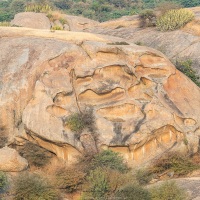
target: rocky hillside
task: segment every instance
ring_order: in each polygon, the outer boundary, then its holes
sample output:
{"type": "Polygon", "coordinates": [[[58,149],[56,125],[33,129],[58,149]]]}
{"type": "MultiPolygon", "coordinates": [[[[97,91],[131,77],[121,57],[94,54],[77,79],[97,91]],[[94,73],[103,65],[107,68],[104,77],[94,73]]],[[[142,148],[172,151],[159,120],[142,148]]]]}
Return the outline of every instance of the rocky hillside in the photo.
{"type": "Polygon", "coordinates": [[[137,44],[154,48],[162,52],[174,63],[181,61],[192,60],[192,66],[197,72],[200,76],[200,67],[199,46],[200,42],[199,41],[200,29],[199,22],[200,10],[199,6],[194,8],[190,8],[195,12],[195,19],[182,29],[170,32],[163,32],[159,31],[155,28],[141,28],[140,25],[139,18],[137,15],[131,16],[125,16],[119,19],[101,23],[81,17],[77,17],[68,15],[64,15],[60,16],[60,18],[64,24],[63,25],[56,19],[53,24],[44,14],[38,13],[20,13],[16,15],[14,20],[11,23],[11,25],[18,26],[33,28],[40,28],[44,29],[52,27],[57,27],[59,26],[66,30],[73,31],[80,31],[89,32],[97,34],[101,34],[109,36],[113,36],[122,38],[129,42],[137,44]]]}
{"type": "MultiPolygon", "coordinates": [[[[14,144],[21,145],[25,139],[36,143],[54,153],[59,157],[71,163],[78,154],[94,152],[100,149],[110,149],[122,153],[124,157],[131,166],[146,163],[162,153],[172,149],[184,152],[196,152],[198,148],[200,129],[199,113],[200,103],[200,89],[188,78],[177,70],[169,60],[160,52],[144,46],[139,46],[118,38],[88,33],[68,32],[30,29],[9,27],[0,27],[0,73],[1,77],[0,88],[0,124],[6,131],[9,140],[5,145],[14,144]]],[[[4,167],[0,169],[6,171],[4,167]]]]}

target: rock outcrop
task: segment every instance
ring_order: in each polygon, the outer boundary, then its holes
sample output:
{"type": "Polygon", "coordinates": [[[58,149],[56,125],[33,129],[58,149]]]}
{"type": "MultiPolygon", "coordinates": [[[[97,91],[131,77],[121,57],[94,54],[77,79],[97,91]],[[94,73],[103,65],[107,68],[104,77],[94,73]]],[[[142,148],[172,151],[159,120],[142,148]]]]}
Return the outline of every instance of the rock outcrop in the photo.
{"type": "Polygon", "coordinates": [[[24,170],[28,167],[28,163],[26,159],[21,157],[15,149],[12,149],[8,147],[5,147],[0,149],[0,171],[11,172],[18,172],[24,170]]]}
{"type": "Polygon", "coordinates": [[[50,33],[28,29],[29,35],[20,28],[0,28],[0,67],[0,89],[0,110],[1,116],[0,121],[8,130],[10,142],[23,138],[35,142],[53,152],[59,157],[71,162],[77,154],[92,149],[111,149],[122,153],[130,165],[145,163],[166,151],[175,150],[186,152],[196,152],[198,148],[200,129],[200,89],[190,80],[186,76],[179,72],[163,54],[153,49],[123,42],[116,38],[90,34],[65,32],[65,37],[61,37],[61,32],[50,33]],[[73,132],[65,123],[70,116],[76,113],[83,113],[88,111],[92,112],[95,128],[94,132],[89,128],[80,133],[73,132]]]}

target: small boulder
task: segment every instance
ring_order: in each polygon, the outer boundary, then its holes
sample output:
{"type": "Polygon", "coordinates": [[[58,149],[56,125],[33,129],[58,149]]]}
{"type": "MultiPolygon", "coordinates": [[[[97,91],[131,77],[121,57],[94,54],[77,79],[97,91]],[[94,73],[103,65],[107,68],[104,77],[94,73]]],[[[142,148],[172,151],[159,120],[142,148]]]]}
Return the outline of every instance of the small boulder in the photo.
{"type": "Polygon", "coordinates": [[[42,13],[24,12],[22,13],[20,13],[16,14],[14,18],[11,22],[11,26],[16,26],[29,28],[40,29],[50,29],[51,26],[50,21],[46,15],[47,14],[42,13]]]}
{"type": "Polygon", "coordinates": [[[26,159],[21,157],[18,152],[14,149],[7,147],[5,147],[0,149],[0,171],[12,172],[16,172],[21,171],[27,168],[28,167],[28,163],[26,159]]]}

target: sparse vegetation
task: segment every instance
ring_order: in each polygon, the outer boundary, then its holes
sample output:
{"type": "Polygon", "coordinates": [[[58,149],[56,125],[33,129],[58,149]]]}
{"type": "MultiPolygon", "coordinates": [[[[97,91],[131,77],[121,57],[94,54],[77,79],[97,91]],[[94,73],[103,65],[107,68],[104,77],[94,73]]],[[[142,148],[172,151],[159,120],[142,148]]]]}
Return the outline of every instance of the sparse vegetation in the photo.
{"type": "Polygon", "coordinates": [[[149,183],[151,181],[152,177],[152,173],[147,169],[140,169],[136,171],[135,175],[137,182],[141,185],[145,185],[149,183]]]}
{"type": "Polygon", "coordinates": [[[42,167],[48,164],[50,160],[52,157],[52,153],[51,153],[45,149],[37,145],[30,142],[26,142],[20,149],[19,147],[19,152],[21,156],[27,159],[29,163],[29,165],[32,165],[38,167],[42,167]]]}
{"type": "Polygon", "coordinates": [[[55,189],[53,189],[52,185],[45,180],[45,179],[40,176],[36,174],[28,173],[22,173],[24,174],[19,174],[14,183],[14,187],[15,195],[14,199],[17,200],[34,200],[38,199],[45,200],[57,200],[59,199],[59,195],[55,189]]]}
{"type": "Polygon", "coordinates": [[[192,60],[188,59],[184,61],[176,61],[176,65],[177,69],[178,69],[192,80],[196,85],[200,87],[200,78],[195,70],[193,69],[192,64],[192,60]]]}
{"type": "Polygon", "coordinates": [[[165,182],[159,186],[151,188],[150,190],[151,194],[151,199],[154,200],[185,200],[187,199],[187,195],[185,191],[183,189],[179,188],[175,182],[171,181],[166,181],[168,182],[165,182]]]}
{"type": "Polygon", "coordinates": [[[158,30],[163,31],[172,31],[178,29],[182,27],[192,20],[193,20],[194,16],[194,13],[192,11],[184,9],[180,9],[176,10],[171,10],[167,12],[163,15],[157,19],[156,25],[158,29],[158,30]]]}
{"type": "Polygon", "coordinates": [[[46,4],[47,5],[42,4],[38,4],[34,3],[33,4],[29,4],[25,7],[25,11],[28,12],[44,13],[47,13],[51,11],[52,9],[50,5],[46,4]]]}

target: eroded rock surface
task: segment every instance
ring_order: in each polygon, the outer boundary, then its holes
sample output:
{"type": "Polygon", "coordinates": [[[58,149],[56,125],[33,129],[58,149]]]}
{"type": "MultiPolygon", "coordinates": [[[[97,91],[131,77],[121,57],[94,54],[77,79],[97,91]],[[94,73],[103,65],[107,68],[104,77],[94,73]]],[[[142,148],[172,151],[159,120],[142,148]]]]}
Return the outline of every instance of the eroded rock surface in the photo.
{"type": "Polygon", "coordinates": [[[23,37],[23,33],[19,32],[17,38],[11,36],[5,37],[2,30],[0,41],[0,64],[1,84],[0,101],[1,123],[7,127],[11,141],[18,137],[24,138],[39,144],[65,160],[72,161],[77,154],[92,149],[111,149],[122,153],[129,164],[145,163],[164,152],[171,150],[180,150],[184,152],[196,152],[199,144],[200,124],[200,89],[184,75],[177,70],[163,54],[155,50],[130,43],[129,45],[116,45],[119,39],[112,38],[106,39],[102,36],[91,35],[86,40],[82,32],[78,41],[71,38],[59,40],[60,35],[56,33],[51,38],[35,38],[34,35],[23,37]],[[73,114],[87,111],[92,110],[94,118],[95,133],[87,129],[78,134],[70,130],[65,123],[66,119],[73,114]]]}

